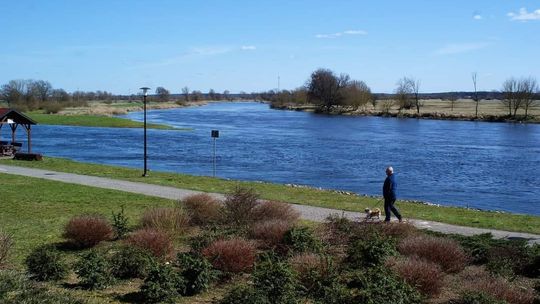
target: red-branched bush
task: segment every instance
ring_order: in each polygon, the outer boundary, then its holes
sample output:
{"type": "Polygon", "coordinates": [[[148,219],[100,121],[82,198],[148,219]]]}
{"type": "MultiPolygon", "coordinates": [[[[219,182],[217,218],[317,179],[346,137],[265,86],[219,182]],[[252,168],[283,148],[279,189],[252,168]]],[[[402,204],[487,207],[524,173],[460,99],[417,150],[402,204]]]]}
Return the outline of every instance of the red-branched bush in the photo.
{"type": "Polygon", "coordinates": [[[420,259],[414,256],[405,258],[397,259],[392,258],[387,261],[387,265],[391,267],[394,271],[410,285],[418,289],[423,294],[429,297],[438,295],[443,285],[444,274],[442,271],[440,266],[432,262],[420,259]]]}
{"type": "Polygon", "coordinates": [[[461,282],[463,291],[467,291],[482,292],[491,296],[499,300],[503,300],[511,304],[524,304],[533,303],[534,299],[534,292],[532,289],[528,289],[515,285],[500,277],[492,277],[485,271],[476,269],[471,272],[466,270],[459,276],[463,278],[461,282]]]}
{"type": "Polygon", "coordinates": [[[278,220],[274,219],[260,222],[256,222],[252,227],[250,233],[251,237],[255,239],[259,240],[263,248],[271,248],[281,243],[286,232],[290,229],[292,225],[290,222],[283,220],[278,220]]]}
{"type": "Polygon", "coordinates": [[[265,201],[256,205],[251,212],[251,216],[254,221],[258,221],[279,220],[286,221],[292,223],[296,221],[300,216],[299,212],[294,209],[292,205],[285,203],[274,201],[265,201]]]}
{"type": "Polygon", "coordinates": [[[466,254],[462,248],[458,243],[451,239],[434,237],[423,235],[418,235],[405,238],[398,244],[398,250],[401,254],[409,256],[418,256],[418,257],[440,265],[444,272],[453,273],[463,270],[466,265],[468,259],[466,254]]]}
{"type": "Polygon", "coordinates": [[[391,222],[389,223],[384,223],[380,225],[379,226],[383,234],[392,237],[400,239],[414,235],[418,233],[418,229],[411,224],[409,223],[404,223],[406,222],[400,223],[391,222]]]}
{"type": "Polygon", "coordinates": [[[173,250],[173,246],[172,241],[169,235],[164,231],[151,228],[146,228],[135,231],[129,235],[126,241],[127,243],[139,248],[146,250],[156,257],[163,258],[171,254],[173,250]]]}
{"type": "Polygon", "coordinates": [[[97,215],[82,215],[71,218],[65,227],[63,236],[77,246],[81,248],[87,248],[92,247],[105,240],[110,240],[113,236],[113,231],[112,227],[104,217],[97,215]]]}
{"type": "Polygon", "coordinates": [[[13,244],[12,238],[9,234],[5,233],[0,230],[0,268],[5,264],[10,250],[13,244]]]}
{"type": "Polygon", "coordinates": [[[217,223],[221,221],[223,216],[223,206],[218,200],[211,196],[207,194],[197,194],[186,197],[180,201],[181,205],[186,209],[188,214],[190,218],[190,222],[195,225],[205,225],[217,223]]]}
{"type": "Polygon", "coordinates": [[[227,194],[224,203],[224,211],[225,221],[230,224],[238,225],[240,226],[249,224],[252,220],[252,211],[257,205],[258,196],[253,189],[249,189],[240,187],[238,187],[231,193],[227,194]]]}
{"type": "Polygon", "coordinates": [[[216,269],[231,273],[238,273],[248,271],[252,268],[256,257],[256,249],[253,243],[244,239],[238,238],[225,240],[218,240],[211,244],[202,251],[203,255],[209,260],[216,269]]]}
{"type": "Polygon", "coordinates": [[[156,207],[145,210],[142,216],[141,221],[142,226],[146,228],[152,228],[170,233],[171,234],[178,233],[186,230],[189,225],[189,217],[185,214],[183,210],[179,208],[163,207],[156,207]]]}

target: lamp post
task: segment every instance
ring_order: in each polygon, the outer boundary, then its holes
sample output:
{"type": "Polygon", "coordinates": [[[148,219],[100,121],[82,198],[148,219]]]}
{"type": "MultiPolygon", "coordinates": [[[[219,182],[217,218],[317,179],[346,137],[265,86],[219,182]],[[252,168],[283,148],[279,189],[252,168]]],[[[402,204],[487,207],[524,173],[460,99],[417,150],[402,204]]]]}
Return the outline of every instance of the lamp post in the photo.
{"type": "Polygon", "coordinates": [[[147,93],[150,88],[146,87],[142,87],[140,88],[143,92],[143,98],[144,118],[144,171],[142,176],[145,177],[147,176],[147,113],[146,109],[147,93]]]}

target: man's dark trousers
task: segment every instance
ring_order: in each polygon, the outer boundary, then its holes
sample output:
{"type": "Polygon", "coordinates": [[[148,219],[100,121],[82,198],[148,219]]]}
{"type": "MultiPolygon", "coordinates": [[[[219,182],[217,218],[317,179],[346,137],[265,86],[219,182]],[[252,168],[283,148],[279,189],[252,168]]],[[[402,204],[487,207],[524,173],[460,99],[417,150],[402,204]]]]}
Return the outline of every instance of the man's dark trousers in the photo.
{"type": "Polygon", "coordinates": [[[384,207],[385,213],[385,221],[390,221],[391,212],[393,212],[396,217],[401,221],[402,218],[401,215],[397,209],[394,205],[395,201],[395,199],[385,199],[384,207]]]}

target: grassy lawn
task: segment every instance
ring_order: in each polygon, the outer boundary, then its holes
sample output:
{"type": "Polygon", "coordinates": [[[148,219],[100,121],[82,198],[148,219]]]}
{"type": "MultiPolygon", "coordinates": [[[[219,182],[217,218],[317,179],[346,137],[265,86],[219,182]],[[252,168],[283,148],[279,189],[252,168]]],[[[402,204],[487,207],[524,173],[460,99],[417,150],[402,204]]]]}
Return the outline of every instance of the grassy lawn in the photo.
{"type": "MultiPolygon", "coordinates": [[[[382,207],[382,203],[373,198],[340,194],[330,191],[302,188],[294,188],[278,184],[251,182],[233,181],[214,178],[171,173],[153,172],[146,178],[141,177],[141,170],[128,168],[76,162],[64,159],[48,158],[41,162],[25,162],[9,160],[1,160],[0,164],[21,166],[52,170],[141,182],[209,192],[228,193],[238,185],[255,189],[264,199],[276,200],[299,204],[353,211],[363,211],[365,207],[382,207]]],[[[540,217],[524,215],[477,211],[463,208],[429,206],[417,203],[398,202],[398,206],[404,215],[409,218],[437,221],[451,224],[474,227],[533,233],[540,234],[540,217]]]]}
{"type": "Polygon", "coordinates": [[[172,206],[174,201],[123,192],[90,187],[12,175],[0,174],[0,183],[2,191],[2,197],[0,205],[0,229],[6,231],[14,237],[14,248],[10,261],[13,265],[21,266],[22,262],[31,250],[39,245],[61,241],[62,228],[72,216],[88,213],[98,213],[110,218],[113,212],[118,212],[121,206],[125,205],[125,212],[132,222],[129,224],[135,224],[141,211],[149,206],[172,206]]]}
{"type": "MultiPolygon", "coordinates": [[[[142,128],[144,123],[122,118],[96,115],[62,115],[52,114],[28,113],[28,116],[34,120],[39,124],[54,125],[68,125],[75,126],[98,127],[132,128],[142,128]]],[[[160,124],[151,124],[151,123],[146,126],[152,129],[156,129],[177,130],[174,127],[160,124]]]]}

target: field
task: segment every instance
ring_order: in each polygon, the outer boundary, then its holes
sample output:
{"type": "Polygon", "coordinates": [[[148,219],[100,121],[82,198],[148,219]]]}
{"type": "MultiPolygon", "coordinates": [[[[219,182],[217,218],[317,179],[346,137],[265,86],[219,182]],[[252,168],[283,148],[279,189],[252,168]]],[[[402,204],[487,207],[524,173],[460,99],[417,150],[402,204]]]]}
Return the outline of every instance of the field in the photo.
{"type": "MultiPolygon", "coordinates": [[[[3,164],[29,167],[67,172],[162,185],[208,192],[226,193],[232,190],[238,185],[254,189],[262,198],[300,204],[352,211],[363,212],[364,208],[376,206],[380,203],[377,198],[342,194],[331,191],[327,191],[308,188],[295,188],[279,184],[233,181],[216,178],[159,172],[151,172],[148,177],[142,178],[139,170],[130,168],[109,166],[76,162],[64,159],[46,157],[43,162],[25,162],[9,160],[0,161],[3,164]]],[[[462,208],[429,206],[419,203],[403,202],[399,201],[398,206],[405,217],[429,220],[465,226],[540,234],[540,217],[524,215],[480,211],[462,208]]]]}
{"type": "MultiPolygon", "coordinates": [[[[29,113],[28,115],[39,124],[52,125],[67,125],[74,126],[97,127],[131,128],[141,128],[145,125],[141,122],[133,121],[132,120],[115,117],[94,115],[65,115],[53,114],[29,113]]],[[[148,123],[146,128],[153,129],[175,130],[177,129],[167,125],[148,123]]]]}

